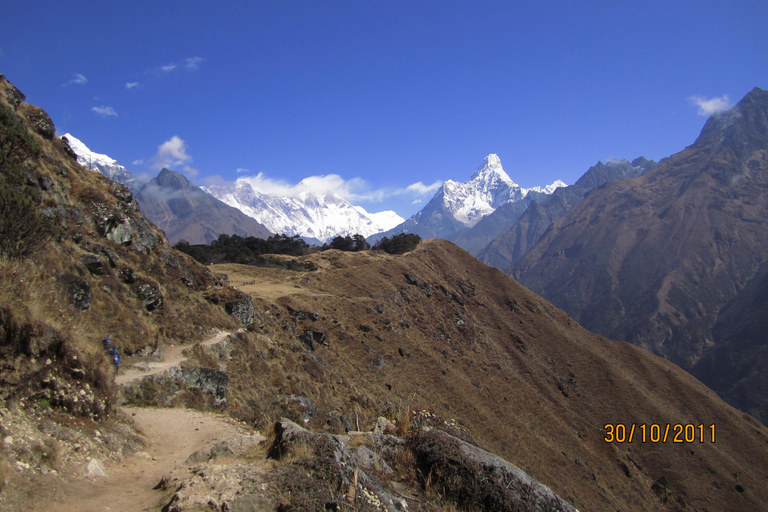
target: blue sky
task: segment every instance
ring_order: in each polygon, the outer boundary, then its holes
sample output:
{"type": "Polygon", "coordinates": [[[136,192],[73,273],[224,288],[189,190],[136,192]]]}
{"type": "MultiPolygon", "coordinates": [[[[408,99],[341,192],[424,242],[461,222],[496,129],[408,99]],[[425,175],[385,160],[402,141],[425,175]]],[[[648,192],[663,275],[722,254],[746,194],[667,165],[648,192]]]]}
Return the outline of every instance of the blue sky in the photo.
{"type": "Polygon", "coordinates": [[[0,43],[0,72],[53,118],[59,134],[71,132],[96,152],[106,153],[137,174],[154,174],[163,162],[200,184],[260,173],[265,186],[290,186],[310,176],[327,176],[327,184],[370,211],[393,209],[406,218],[426,204],[440,180],[466,181],[487,154],[497,153],[507,173],[521,186],[545,185],[559,178],[570,184],[599,160],[644,156],[658,160],[692,144],[711,110],[734,104],[755,86],[768,88],[768,2],[761,0],[631,2],[619,1],[458,2],[340,1],[200,2],[194,1],[72,2],[32,0],[5,5],[0,43]]]}

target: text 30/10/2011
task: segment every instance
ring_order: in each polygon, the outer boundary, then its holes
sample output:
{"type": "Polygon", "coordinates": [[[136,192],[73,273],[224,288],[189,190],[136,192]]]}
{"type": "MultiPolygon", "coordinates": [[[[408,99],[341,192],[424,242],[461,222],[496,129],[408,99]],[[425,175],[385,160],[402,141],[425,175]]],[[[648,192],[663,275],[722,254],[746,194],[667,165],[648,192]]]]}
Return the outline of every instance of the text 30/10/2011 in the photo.
{"type": "Polygon", "coordinates": [[[715,423],[708,426],[701,424],[697,425],[691,424],[627,424],[606,424],[604,428],[606,432],[603,440],[607,443],[630,443],[634,440],[644,443],[648,442],[655,443],[694,443],[715,442],[715,423]]]}

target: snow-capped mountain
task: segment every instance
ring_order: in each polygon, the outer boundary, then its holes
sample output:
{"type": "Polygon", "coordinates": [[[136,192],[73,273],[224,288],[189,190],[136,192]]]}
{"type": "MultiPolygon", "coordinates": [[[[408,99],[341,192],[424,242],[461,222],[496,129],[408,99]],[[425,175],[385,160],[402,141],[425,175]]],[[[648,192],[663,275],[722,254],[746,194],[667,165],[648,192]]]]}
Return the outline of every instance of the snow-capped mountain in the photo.
{"type": "Polygon", "coordinates": [[[425,238],[444,238],[452,240],[506,203],[522,201],[531,191],[549,195],[560,187],[567,186],[562,181],[558,180],[551,184],[527,189],[519,186],[503,170],[499,157],[495,154],[489,154],[467,182],[445,181],[441,187],[426,206],[411,218],[380,236],[389,236],[402,232],[416,233],[425,238]]]}
{"type": "Polygon", "coordinates": [[[335,237],[360,234],[366,237],[385,231],[403,222],[403,219],[394,212],[388,211],[371,214],[361,207],[355,206],[331,191],[315,192],[310,191],[300,183],[295,189],[302,191],[293,196],[283,197],[269,194],[257,189],[245,178],[241,178],[232,184],[203,187],[204,190],[225,203],[238,209],[267,227],[271,232],[317,240],[321,242],[329,241],[335,237]]]}
{"type": "Polygon", "coordinates": [[[140,184],[136,182],[134,175],[123,166],[118,164],[116,160],[106,155],[93,152],[81,141],[69,133],[61,137],[66,138],[70,146],[77,156],[77,160],[80,165],[103,174],[113,180],[125,184],[132,190],[137,190],[140,184]]]}
{"type": "Polygon", "coordinates": [[[442,205],[454,218],[467,227],[472,227],[481,219],[505,203],[518,201],[522,199],[532,190],[543,193],[550,194],[558,187],[565,186],[563,182],[559,180],[550,185],[528,189],[523,188],[516,184],[506,173],[503,169],[499,158],[496,154],[491,154],[486,157],[481,165],[472,175],[470,181],[462,183],[448,180],[443,184],[442,205]]]}

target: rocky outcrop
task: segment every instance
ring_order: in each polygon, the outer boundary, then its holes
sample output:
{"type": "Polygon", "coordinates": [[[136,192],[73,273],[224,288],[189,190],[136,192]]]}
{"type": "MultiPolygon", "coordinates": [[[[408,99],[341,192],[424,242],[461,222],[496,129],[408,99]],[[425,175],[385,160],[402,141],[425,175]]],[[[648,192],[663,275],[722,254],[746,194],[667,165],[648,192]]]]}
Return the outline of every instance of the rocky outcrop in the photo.
{"type": "Polygon", "coordinates": [[[74,308],[80,311],[84,311],[90,308],[92,300],[92,294],[90,285],[86,279],[73,274],[65,274],[60,277],[60,281],[70,302],[74,308]]]}
{"type": "Polygon", "coordinates": [[[481,509],[487,511],[506,511],[511,510],[576,512],[576,509],[557,496],[551,489],[535,480],[523,471],[500,457],[435,429],[426,428],[416,431],[408,440],[408,446],[414,455],[421,474],[432,475],[431,483],[442,489],[445,495],[454,499],[459,506],[466,509],[481,509]]]}
{"type": "Polygon", "coordinates": [[[163,298],[161,293],[157,286],[147,281],[143,281],[134,285],[133,287],[137,297],[141,300],[143,305],[147,311],[154,311],[163,305],[163,298]]]}
{"type": "Polygon", "coordinates": [[[81,256],[80,261],[87,269],[91,274],[97,276],[101,276],[105,274],[105,266],[103,260],[97,256],[92,254],[89,254],[81,256]]]}
{"type": "Polygon", "coordinates": [[[45,111],[37,106],[27,104],[23,104],[18,107],[18,112],[24,116],[31,124],[35,131],[45,138],[51,140],[55,134],[55,128],[51,119],[45,111]]]}
{"type": "Polygon", "coordinates": [[[172,367],[163,373],[145,376],[143,379],[126,384],[120,387],[120,403],[124,404],[129,403],[134,405],[168,407],[179,406],[201,408],[211,407],[220,408],[226,405],[227,388],[229,379],[226,373],[218,370],[204,367],[198,368],[188,368],[172,367]]]}
{"type": "Polygon", "coordinates": [[[348,506],[360,511],[432,510],[421,505],[436,498],[424,498],[424,486],[437,493],[444,506],[449,502],[464,508],[491,511],[525,510],[575,512],[574,508],[518,468],[496,456],[442,432],[427,428],[414,431],[406,440],[387,434],[363,433],[338,436],[311,432],[284,418],[274,425],[275,439],[267,455],[278,463],[246,457],[258,446],[256,437],[239,436],[196,452],[187,460],[187,467],[164,476],[157,488],[174,491],[164,509],[170,512],[183,512],[206,506],[221,510],[272,510],[279,505],[281,510],[346,510],[348,506]],[[408,481],[403,474],[422,474],[420,482],[408,481]],[[228,466],[221,465],[221,459],[229,459],[233,463],[228,466]]]}
{"type": "Polygon", "coordinates": [[[254,313],[253,302],[250,296],[239,291],[236,296],[236,299],[225,303],[225,311],[236,319],[240,321],[241,324],[247,328],[251,327],[254,322],[254,313]]]}

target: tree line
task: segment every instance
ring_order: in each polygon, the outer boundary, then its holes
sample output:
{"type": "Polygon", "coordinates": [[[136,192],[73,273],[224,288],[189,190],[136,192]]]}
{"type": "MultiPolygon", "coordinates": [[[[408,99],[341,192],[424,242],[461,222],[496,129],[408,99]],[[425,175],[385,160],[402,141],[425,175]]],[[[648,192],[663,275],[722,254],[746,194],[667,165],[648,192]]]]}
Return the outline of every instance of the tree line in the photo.
{"type": "Polygon", "coordinates": [[[336,237],[322,246],[311,246],[297,235],[289,236],[283,234],[270,236],[266,239],[223,234],[206,245],[193,245],[184,240],[177,242],[174,247],[206,265],[214,263],[235,263],[260,266],[301,266],[295,270],[303,269],[304,265],[297,260],[293,263],[271,258],[265,255],[281,255],[300,256],[331,249],[353,252],[369,250],[379,250],[392,254],[402,254],[416,248],[421,239],[420,235],[401,233],[390,238],[385,237],[378,241],[373,247],[359,234],[336,237]]]}

